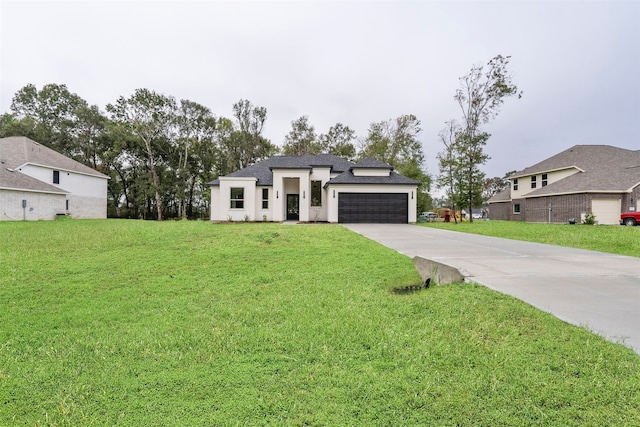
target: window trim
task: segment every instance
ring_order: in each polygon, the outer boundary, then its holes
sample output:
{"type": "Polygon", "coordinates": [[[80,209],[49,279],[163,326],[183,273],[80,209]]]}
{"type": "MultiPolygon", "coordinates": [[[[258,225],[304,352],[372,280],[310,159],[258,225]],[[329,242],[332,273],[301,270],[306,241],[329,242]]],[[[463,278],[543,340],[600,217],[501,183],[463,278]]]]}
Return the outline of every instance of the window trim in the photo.
{"type": "Polygon", "coordinates": [[[244,209],[244,194],[245,188],[243,187],[230,187],[230,209],[244,209]],[[234,198],[234,190],[235,190],[237,196],[239,195],[241,197],[236,197],[234,198]],[[238,190],[240,190],[240,192],[237,191],[238,190]]]}
{"type": "Polygon", "coordinates": [[[537,177],[538,176],[534,175],[532,176],[531,177],[531,188],[533,189],[537,188],[537,177]]]}
{"type": "Polygon", "coordinates": [[[512,209],[513,214],[520,214],[521,212],[521,207],[520,203],[514,203],[512,209]]]}
{"type": "Polygon", "coordinates": [[[514,178],[513,181],[513,191],[518,191],[518,178],[514,178]]]}
{"type": "Polygon", "coordinates": [[[263,188],[262,191],[262,209],[268,209],[269,207],[269,192],[268,188],[263,188]]]}
{"type": "Polygon", "coordinates": [[[541,179],[541,187],[543,187],[547,185],[548,183],[548,174],[544,173],[546,174],[542,174],[541,179]]]}

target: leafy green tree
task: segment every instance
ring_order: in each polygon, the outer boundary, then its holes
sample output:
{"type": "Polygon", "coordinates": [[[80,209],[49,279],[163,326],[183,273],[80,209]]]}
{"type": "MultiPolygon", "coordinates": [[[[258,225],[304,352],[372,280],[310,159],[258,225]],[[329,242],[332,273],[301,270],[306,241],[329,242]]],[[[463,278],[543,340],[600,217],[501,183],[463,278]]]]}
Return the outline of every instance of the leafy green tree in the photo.
{"type": "Polygon", "coordinates": [[[482,197],[485,202],[495,195],[499,193],[509,187],[510,183],[508,179],[506,179],[506,174],[505,177],[494,177],[485,179],[483,185],[483,193],[482,197]]]}
{"type": "Polygon", "coordinates": [[[356,156],[356,150],[353,142],[356,138],[354,130],[341,123],[337,123],[330,128],[326,134],[321,134],[318,138],[321,151],[351,160],[354,160],[356,156]]]}
{"type": "MultiPolygon", "coordinates": [[[[122,131],[135,137],[136,145],[129,147],[131,149],[141,149],[140,154],[145,158],[147,167],[150,173],[149,192],[152,192],[155,199],[156,218],[161,221],[163,217],[163,211],[162,190],[160,176],[163,168],[162,164],[166,159],[171,149],[171,142],[175,138],[177,109],[176,100],[172,97],[163,95],[147,89],[138,89],[128,98],[120,97],[115,104],[107,104],[107,110],[112,114],[112,119],[122,131]]],[[[143,190],[146,194],[150,194],[143,190]]]]}
{"type": "Polygon", "coordinates": [[[292,128],[290,132],[285,137],[284,144],[282,150],[283,154],[288,155],[299,156],[307,154],[320,154],[322,151],[322,146],[317,139],[314,127],[309,122],[308,116],[303,116],[291,122],[292,128]]]}
{"type": "Polygon", "coordinates": [[[233,121],[226,118],[219,119],[217,135],[219,146],[218,174],[224,175],[246,167],[271,156],[277,152],[277,147],[261,134],[267,117],[267,110],[263,107],[254,106],[247,100],[241,100],[233,105],[233,121]]]}
{"type": "Polygon", "coordinates": [[[193,215],[194,198],[201,198],[204,189],[201,185],[203,175],[209,176],[203,168],[213,163],[210,159],[204,157],[217,156],[217,150],[210,151],[205,148],[215,147],[216,143],[215,138],[216,119],[208,108],[195,102],[187,100],[181,100],[176,120],[177,132],[177,138],[174,150],[177,155],[174,162],[176,178],[175,183],[178,215],[183,218],[193,215]]]}
{"type": "Polygon", "coordinates": [[[71,93],[65,85],[57,84],[47,84],[39,91],[34,85],[30,84],[18,90],[13,99],[11,106],[13,113],[10,117],[6,117],[2,124],[3,134],[21,135],[29,137],[57,151],[98,170],[103,170],[101,154],[105,149],[103,135],[106,129],[107,118],[100,112],[97,106],[91,106],[83,99],[75,93],[71,93]]]}
{"type": "Polygon", "coordinates": [[[366,138],[363,142],[358,155],[359,158],[370,157],[391,165],[400,173],[421,183],[418,189],[417,198],[418,211],[428,210],[432,203],[429,193],[432,178],[423,170],[425,156],[418,136],[421,132],[420,121],[413,115],[404,115],[392,120],[383,121],[371,124],[366,138]]]}
{"type": "Polygon", "coordinates": [[[102,155],[110,146],[112,142],[107,134],[108,124],[108,118],[100,112],[97,106],[90,106],[86,104],[80,105],[76,112],[76,118],[74,132],[74,143],[76,155],[76,159],[89,166],[102,172],[106,170],[105,160],[102,155]]]}
{"type": "Polygon", "coordinates": [[[47,84],[39,91],[34,84],[29,84],[17,91],[12,101],[11,108],[18,120],[29,118],[34,121],[33,133],[29,135],[39,142],[70,157],[76,158],[79,150],[74,142],[75,128],[78,118],[78,110],[83,107],[87,107],[87,102],[67,89],[66,85],[54,84],[47,84]]]}
{"type": "MultiPolygon", "coordinates": [[[[455,212],[457,204],[456,201],[458,198],[456,192],[458,188],[457,183],[459,179],[459,163],[457,160],[456,142],[462,131],[460,125],[454,120],[446,122],[446,126],[439,134],[439,138],[445,147],[443,151],[439,152],[436,156],[439,163],[439,168],[440,172],[437,183],[437,187],[445,190],[447,205],[455,212]]],[[[454,214],[454,221],[457,222],[456,216],[454,214]]]]}
{"type": "MultiPolygon", "coordinates": [[[[458,142],[462,147],[458,150],[464,153],[464,157],[459,161],[478,162],[464,165],[467,179],[483,179],[482,174],[476,173],[478,166],[484,164],[489,157],[481,153],[490,134],[481,132],[481,126],[489,122],[497,116],[505,98],[516,95],[520,98],[522,93],[512,81],[512,77],[507,69],[510,60],[510,56],[497,55],[485,65],[474,65],[468,74],[460,78],[460,86],[456,91],[454,98],[460,107],[463,115],[463,130],[458,142]]],[[[476,191],[482,184],[470,181],[465,184],[465,191],[468,197],[465,202],[471,211],[476,191]]]]}
{"type": "Polygon", "coordinates": [[[0,116],[0,137],[21,136],[25,136],[37,141],[35,130],[36,125],[34,119],[30,117],[25,117],[19,120],[14,113],[6,113],[1,115],[0,116]]]}
{"type": "Polygon", "coordinates": [[[456,194],[459,206],[468,206],[469,217],[469,221],[472,221],[471,211],[474,206],[481,206],[484,202],[482,195],[484,187],[485,174],[480,170],[479,165],[485,164],[489,156],[485,154],[483,149],[490,135],[484,132],[479,133],[474,136],[472,141],[468,141],[471,137],[463,131],[456,140],[455,147],[456,152],[455,167],[458,177],[456,194]]]}

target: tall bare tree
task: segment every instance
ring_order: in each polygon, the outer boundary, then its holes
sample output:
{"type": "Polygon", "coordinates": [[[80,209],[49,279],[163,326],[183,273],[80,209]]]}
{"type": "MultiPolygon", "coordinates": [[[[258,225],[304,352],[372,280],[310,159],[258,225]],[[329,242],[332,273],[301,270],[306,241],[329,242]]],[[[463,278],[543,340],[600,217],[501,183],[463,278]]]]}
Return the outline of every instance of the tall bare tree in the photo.
{"type": "Polygon", "coordinates": [[[474,65],[468,74],[460,78],[460,86],[456,91],[454,98],[460,107],[463,115],[463,128],[459,142],[461,150],[466,151],[466,157],[460,160],[467,162],[465,167],[468,172],[466,187],[468,192],[466,201],[471,212],[474,198],[473,189],[479,186],[474,180],[480,178],[478,174],[473,173],[479,165],[484,164],[489,157],[483,154],[483,148],[490,134],[481,132],[481,127],[495,118],[498,114],[505,98],[513,96],[521,97],[522,93],[512,81],[512,77],[507,68],[510,60],[510,56],[497,55],[485,65],[474,65]]]}

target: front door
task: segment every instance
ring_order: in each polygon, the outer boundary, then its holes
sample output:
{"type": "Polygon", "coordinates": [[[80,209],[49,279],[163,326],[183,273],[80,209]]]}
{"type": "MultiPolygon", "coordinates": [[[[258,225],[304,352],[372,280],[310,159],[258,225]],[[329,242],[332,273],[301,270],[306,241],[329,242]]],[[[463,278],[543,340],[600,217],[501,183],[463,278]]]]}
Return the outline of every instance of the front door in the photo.
{"type": "Polygon", "coordinates": [[[287,215],[286,220],[299,220],[299,194],[287,194],[287,215]]]}

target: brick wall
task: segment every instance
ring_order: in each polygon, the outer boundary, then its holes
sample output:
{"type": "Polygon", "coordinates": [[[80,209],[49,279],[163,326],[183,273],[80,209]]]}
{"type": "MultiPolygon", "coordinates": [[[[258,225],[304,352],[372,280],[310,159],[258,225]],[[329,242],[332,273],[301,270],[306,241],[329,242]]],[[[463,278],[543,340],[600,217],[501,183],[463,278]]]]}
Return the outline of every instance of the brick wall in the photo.
{"type": "Polygon", "coordinates": [[[19,220],[51,220],[55,219],[57,214],[61,214],[65,213],[65,204],[66,196],[63,194],[54,194],[6,190],[0,190],[0,221],[19,220]],[[22,200],[27,200],[27,206],[23,209],[22,204],[22,200]]]}

